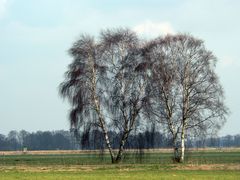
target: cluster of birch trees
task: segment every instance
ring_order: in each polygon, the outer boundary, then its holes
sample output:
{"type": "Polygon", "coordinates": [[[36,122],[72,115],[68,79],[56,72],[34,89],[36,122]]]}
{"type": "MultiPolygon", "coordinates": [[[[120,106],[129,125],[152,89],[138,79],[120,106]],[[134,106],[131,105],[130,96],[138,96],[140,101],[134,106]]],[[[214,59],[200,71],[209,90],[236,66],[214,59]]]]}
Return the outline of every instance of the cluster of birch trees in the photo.
{"type": "Polygon", "coordinates": [[[69,51],[73,59],[66,72],[64,81],[60,85],[60,93],[63,98],[67,98],[72,106],[69,114],[71,126],[81,132],[84,128],[90,131],[96,129],[101,130],[104,137],[106,147],[109,151],[111,157],[112,163],[117,163],[122,161],[124,157],[124,147],[129,136],[133,132],[141,132],[150,122],[156,124],[156,129],[169,135],[172,140],[172,146],[174,150],[174,160],[178,162],[184,162],[185,141],[187,136],[194,135],[201,133],[214,133],[224,124],[228,110],[224,103],[224,99],[223,90],[215,71],[216,58],[211,51],[208,51],[204,45],[203,41],[186,34],[168,35],[151,40],[141,40],[132,30],[120,28],[102,31],[97,39],[88,35],[82,35],[72,46],[69,51]],[[109,131],[115,131],[119,137],[119,148],[113,150],[109,131]]]}

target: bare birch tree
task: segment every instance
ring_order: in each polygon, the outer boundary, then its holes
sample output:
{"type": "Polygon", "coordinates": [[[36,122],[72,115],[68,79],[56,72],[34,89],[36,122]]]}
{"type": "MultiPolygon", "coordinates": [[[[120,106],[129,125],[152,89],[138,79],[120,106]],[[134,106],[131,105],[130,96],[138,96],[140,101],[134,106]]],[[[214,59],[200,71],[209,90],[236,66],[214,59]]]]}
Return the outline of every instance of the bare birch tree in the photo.
{"type": "Polygon", "coordinates": [[[122,161],[124,147],[129,135],[134,128],[136,128],[136,124],[140,117],[140,113],[143,106],[146,100],[145,91],[147,78],[145,72],[134,71],[138,68],[139,60],[141,56],[139,49],[139,41],[135,33],[127,29],[117,29],[115,30],[109,30],[102,32],[101,37],[101,44],[103,47],[103,51],[102,58],[104,58],[108,65],[108,87],[110,108],[111,118],[113,121],[113,128],[119,133],[120,137],[120,142],[118,152],[116,158],[116,162],[122,161]]]}
{"type": "Polygon", "coordinates": [[[224,104],[224,99],[222,87],[214,70],[217,58],[209,51],[205,49],[204,42],[189,35],[180,35],[169,35],[163,38],[159,38],[149,43],[145,48],[145,61],[151,64],[151,73],[152,89],[151,94],[152,98],[151,103],[148,109],[157,120],[161,124],[168,129],[169,133],[172,135],[175,160],[182,162],[184,161],[185,143],[187,135],[191,135],[195,132],[202,131],[217,130],[222,126],[226,119],[226,115],[228,111],[224,104]],[[180,151],[178,154],[178,142],[180,142],[180,151]]]}
{"type": "Polygon", "coordinates": [[[73,46],[70,50],[70,54],[72,55],[74,60],[69,66],[64,82],[60,86],[60,93],[64,98],[68,98],[71,104],[70,121],[74,128],[79,128],[83,127],[85,123],[99,127],[102,130],[106,144],[111,156],[112,162],[117,163],[122,160],[124,147],[128,137],[132,130],[136,127],[136,123],[140,116],[140,112],[146,99],[145,95],[146,77],[144,72],[134,71],[138,66],[138,62],[141,57],[139,49],[139,42],[135,33],[127,29],[116,29],[114,30],[106,30],[101,33],[100,40],[96,43],[93,38],[86,36],[82,36],[73,46]],[[109,129],[118,132],[120,141],[116,156],[112,148],[109,135],[109,129]]]}
{"type": "Polygon", "coordinates": [[[94,38],[87,36],[82,36],[78,41],[74,43],[72,47],[69,51],[70,54],[73,58],[73,62],[69,65],[68,70],[65,74],[65,80],[61,83],[60,88],[60,93],[64,98],[68,98],[69,102],[71,103],[70,120],[72,127],[76,128],[80,128],[86,123],[92,124],[100,127],[104,135],[104,138],[113,163],[114,161],[114,155],[109,138],[106,119],[103,112],[104,102],[104,98],[103,94],[104,88],[104,75],[106,68],[99,59],[98,44],[94,42],[94,38]]]}
{"type": "Polygon", "coordinates": [[[123,158],[124,147],[130,134],[140,124],[141,126],[143,118],[142,113],[152,118],[160,124],[160,127],[167,129],[172,138],[172,143],[174,150],[174,157],[176,161],[183,162],[184,160],[185,145],[186,137],[197,132],[203,132],[216,131],[224,124],[228,110],[224,104],[224,99],[222,87],[214,70],[217,58],[209,51],[205,49],[204,42],[189,35],[171,35],[153,40],[145,44],[138,39],[136,34],[128,29],[115,29],[113,30],[107,30],[102,32],[99,40],[95,43],[94,38],[87,36],[82,36],[72,47],[69,52],[73,59],[66,73],[64,82],[60,86],[60,93],[63,97],[68,99],[71,104],[70,121],[72,126],[76,129],[86,127],[90,130],[92,126],[100,128],[102,132],[113,163],[119,163],[123,158]],[[119,146],[117,151],[113,151],[109,135],[111,129],[119,134],[119,146]]]}

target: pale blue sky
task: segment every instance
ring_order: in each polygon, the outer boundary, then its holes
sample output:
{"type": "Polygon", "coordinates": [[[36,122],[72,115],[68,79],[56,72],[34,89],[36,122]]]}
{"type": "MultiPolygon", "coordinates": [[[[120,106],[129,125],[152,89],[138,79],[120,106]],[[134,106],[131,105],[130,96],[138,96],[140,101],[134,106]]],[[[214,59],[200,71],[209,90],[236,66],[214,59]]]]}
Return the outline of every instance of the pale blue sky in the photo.
{"type": "Polygon", "coordinates": [[[89,33],[95,36],[101,30],[105,28],[124,27],[128,27],[138,32],[141,37],[152,37],[169,33],[185,32],[190,33],[204,40],[208,49],[212,50],[219,60],[217,64],[217,71],[221,82],[225,90],[227,104],[232,112],[226,124],[219,135],[234,134],[240,133],[240,113],[239,109],[240,105],[240,98],[239,94],[240,90],[240,52],[239,48],[240,36],[239,34],[240,30],[240,1],[236,0],[170,0],[166,1],[160,0],[103,0],[99,1],[63,0],[0,0],[0,125],[0,133],[5,134],[14,129],[19,130],[24,129],[29,131],[46,130],[69,129],[67,115],[69,107],[67,103],[62,101],[58,95],[58,85],[63,79],[63,74],[71,60],[67,53],[68,49],[76,38],[82,33],[89,33]]]}

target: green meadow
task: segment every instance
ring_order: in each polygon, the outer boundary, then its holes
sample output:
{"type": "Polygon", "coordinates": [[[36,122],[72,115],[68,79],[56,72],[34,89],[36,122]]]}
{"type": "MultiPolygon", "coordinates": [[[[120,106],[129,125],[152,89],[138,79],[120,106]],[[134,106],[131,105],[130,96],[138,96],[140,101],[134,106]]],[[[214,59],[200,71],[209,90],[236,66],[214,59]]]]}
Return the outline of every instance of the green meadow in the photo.
{"type": "Polygon", "coordinates": [[[26,154],[4,155],[3,152],[0,156],[0,179],[240,179],[240,150],[232,150],[226,151],[212,150],[210,151],[187,151],[185,163],[179,164],[172,161],[172,152],[151,152],[145,151],[140,153],[138,152],[130,152],[126,153],[123,162],[119,164],[111,164],[108,154],[95,152],[96,153],[55,154],[51,152],[43,154],[26,154]]]}

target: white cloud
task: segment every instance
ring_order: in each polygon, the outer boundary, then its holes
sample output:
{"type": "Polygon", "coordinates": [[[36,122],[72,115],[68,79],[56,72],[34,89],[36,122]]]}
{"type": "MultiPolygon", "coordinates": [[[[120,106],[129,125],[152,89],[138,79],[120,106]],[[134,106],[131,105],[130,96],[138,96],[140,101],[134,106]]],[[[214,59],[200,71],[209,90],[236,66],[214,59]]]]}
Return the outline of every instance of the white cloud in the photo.
{"type": "Polygon", "coordinates": [[[136,32],[140,35],[147,37],[156,37],[160,35],[173,34],[175,33],[173,29],[171,24],[168,22],[155,22],[147,21],[134,27],[133,30],[136,32]]]}
{"type": "Polygon", "coordinates": [[[219,64],[221,68],[225,68],[234,66],[238,66],[238,64],[234,58],[230,57],[224,57],[219,60],[219,64]]]}

